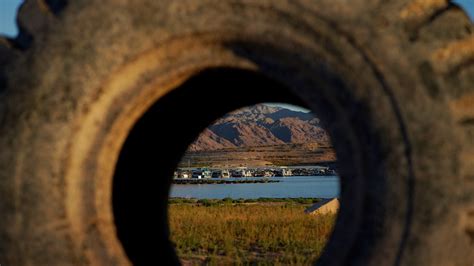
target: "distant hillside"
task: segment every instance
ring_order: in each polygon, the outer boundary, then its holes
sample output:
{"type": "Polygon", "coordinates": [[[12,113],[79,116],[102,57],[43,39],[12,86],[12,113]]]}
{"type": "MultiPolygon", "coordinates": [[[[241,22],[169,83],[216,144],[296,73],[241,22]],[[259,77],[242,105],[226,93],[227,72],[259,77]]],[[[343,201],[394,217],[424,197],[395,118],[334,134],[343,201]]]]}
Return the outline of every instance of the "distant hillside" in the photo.
{"type": "Polygon", "coordinates": [[[209,126],[189,148],[190,152],[203,151],[213,151],[225,149],[254,147],[263,146],[293,144],[318,143],[329,147],[329,137],[325,130],[320,127],[319,120],[309,113],[299,112],[279,107],[272,107],[262,104],[249,107],[243,108],[231,113],[216,121],[213,125],[209,126]]]}
{"type": "Polygon", "coordinates": [[[336,161],[336,156],[332,147],[330,147],[314,143],[308,144],[283,144],[266,146],[252,147],[233,148],[210,151],[203,151],[187,152],[180,162],[179,167],[234,167],[245,166],[252,167],[276,165],[311,165],[332,163],[336,161]]]}

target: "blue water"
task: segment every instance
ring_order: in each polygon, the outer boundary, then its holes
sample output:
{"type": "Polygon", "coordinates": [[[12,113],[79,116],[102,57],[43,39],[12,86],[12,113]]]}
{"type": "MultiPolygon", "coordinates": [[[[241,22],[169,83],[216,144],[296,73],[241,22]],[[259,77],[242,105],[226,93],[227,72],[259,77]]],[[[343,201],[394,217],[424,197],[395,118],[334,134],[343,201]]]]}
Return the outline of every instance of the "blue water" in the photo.
{"type": "Polygon", "coordinates": [[[293,197],[291,198],[302,197],[327,198],[337,197],[340,191],[339,178],[336,176],[300,176],[296,177],[273,177],[272,180],[281,180],[277,183],[234,184],[213,184],[191,185],[172,185],[171,192],[171,197],[197,198],[220,199],[228,197],[235,199],[242,198],[248,198],[250,199],[262,197],[279,198],[293,197]]]}

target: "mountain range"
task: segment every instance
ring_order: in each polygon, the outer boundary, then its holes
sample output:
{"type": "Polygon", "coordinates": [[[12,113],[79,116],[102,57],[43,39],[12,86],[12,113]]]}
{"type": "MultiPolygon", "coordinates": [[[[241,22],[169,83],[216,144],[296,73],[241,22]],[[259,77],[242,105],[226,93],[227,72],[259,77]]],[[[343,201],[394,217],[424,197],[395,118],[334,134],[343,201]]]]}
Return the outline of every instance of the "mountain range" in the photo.
{"type": "Polygon", "coordinates": [[[215,151],[227,149],[292,144],[308,144],[312,143],[330,146],[330,139],[326,131],[321,127],[319,119],[310,113],[296,111],[280,107],[270,106],[263,104],[259,104],[249,107],[242,108],[228,114],[216,121],[202,132],[195,142],[190,145],[188,152],[215,151]]]}

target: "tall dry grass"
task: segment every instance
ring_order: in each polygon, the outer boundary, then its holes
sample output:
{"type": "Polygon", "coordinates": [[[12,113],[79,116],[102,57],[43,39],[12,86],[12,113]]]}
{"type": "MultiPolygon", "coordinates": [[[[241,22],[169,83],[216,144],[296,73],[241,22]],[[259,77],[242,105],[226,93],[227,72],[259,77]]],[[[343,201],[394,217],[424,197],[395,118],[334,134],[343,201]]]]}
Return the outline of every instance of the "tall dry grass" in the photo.
{"type": "Polygon", "coordinates": [[[264,265],[287,264],[293,264],[297,265],[310,264],[318,258],[332,230],[336,215],[313,216],[304,214],[304,209],[309,205],[294,203],[267,203],[250,203],[207,205],[194,203],[170,204],[170,219],[171,237],[176,247],[178,253],[184,262],[204,262],[210,264],[244,264],[255,263],[264,265]]]}

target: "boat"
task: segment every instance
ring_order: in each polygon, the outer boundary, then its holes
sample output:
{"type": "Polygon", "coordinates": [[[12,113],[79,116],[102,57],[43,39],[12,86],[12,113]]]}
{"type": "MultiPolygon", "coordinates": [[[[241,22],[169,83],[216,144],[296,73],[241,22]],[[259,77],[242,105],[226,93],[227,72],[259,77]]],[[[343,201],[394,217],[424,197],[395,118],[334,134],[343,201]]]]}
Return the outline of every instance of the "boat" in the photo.
{"type": "Polygon", "coordinates": [[[231,173],[231,177],[235,178],[239,178],[243,177],[242,172],[241,170],[232,170],[231,173]]]}
{"type": "Polygon", "coordinates": [[[211,171],[207,169],[203,169],[202,172],[203,179],[204,178],[210,178],[212,177],[212,173],[211,171]]]}
{"type": "Polygon", "coordinates": [[[227,170],[222,170],[221,173],[221,178],[230,178],[230,176],[231,176],[229,171],[227,170]]]}
{"type": "Polygon", "coordinates": [[[273,177],[276,175],[270,170],[265,170],[264,173],[264,177],[273,177]]]}
{"type": "Polygon", "coordinates": [[[292,170],[287,168],[283,168],[282,171],[282,175],[285,176],[292,176],[293,174],[292,175],[292,170]]]}
{"type": "Polygon", "coordinates": [[[254,173],[254,177],[264,177],[265,173],[264,171],[260,170],[256,170],[254,173]]]}
{"type": "Polygon", "coordinates": [[[222,171],[218,170],[213,170],[212,173],[211,177],[214,178],[221,178],[222,174],[222,171]]]}
{"type": "Polygon", "coordinates": [[[203,177],[202,171],[200,170],[196,170],[192,171],[192,178],[197,179],[202,179],[203,177]]]}

